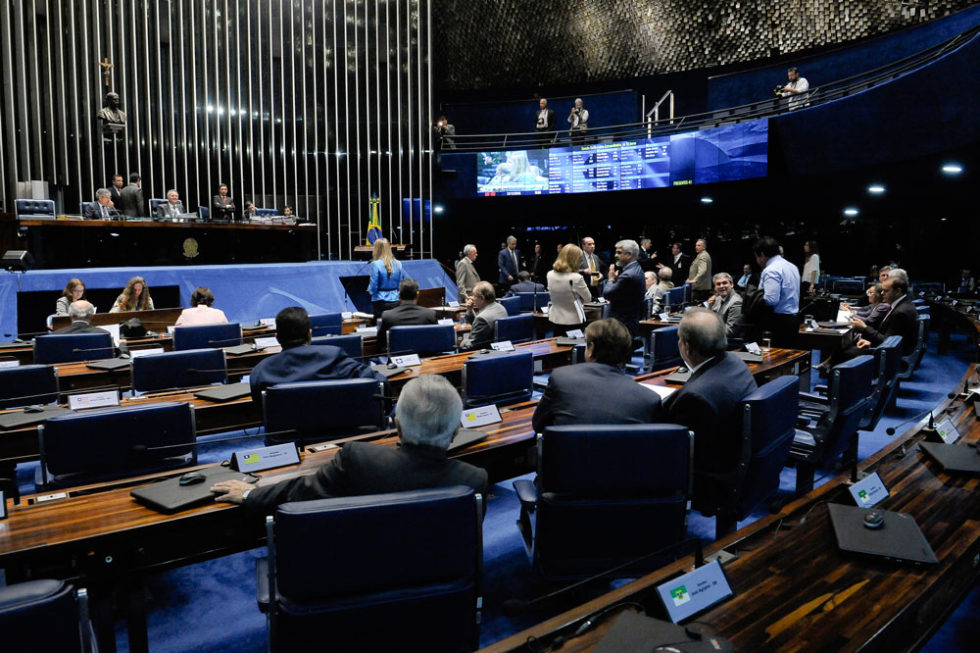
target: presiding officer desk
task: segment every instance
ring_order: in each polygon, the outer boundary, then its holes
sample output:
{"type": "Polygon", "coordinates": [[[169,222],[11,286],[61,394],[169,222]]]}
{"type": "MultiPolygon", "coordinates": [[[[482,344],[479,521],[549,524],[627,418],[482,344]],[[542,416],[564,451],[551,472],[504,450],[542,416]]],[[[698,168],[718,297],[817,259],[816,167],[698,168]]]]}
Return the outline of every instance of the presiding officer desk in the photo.
{"type": "MultiPolygon", "coordinates": [[[[901,651],[918,649],[976,582],[980,573],[980,478],[947,473],[918,449],[925,418],[859,466],[862,473],[877,472],[892,495],[876,507],[912,515],[940,560],[936,566],[913,566],[878,558],[849,555],[838,551],[826,504],[854,505],[847,490],[850,475],[842,474],[786,506],[778,514],[767,516],[706,547],[706,556],[723,549],[738,557],[724,566],[735,596],[692,619],[702,628],[730,639],[736,651],[824,650],[829,651],[901,651]]],[[[483,649],[485,653],[546,650],[556,635],[567,635],[596,611],[624,602],[639,602],[660,619],[654,587],[691,568],[694,558],[690,556],[483,649]]],[[[949,416],[963,436],[957,446],[975,446],[980,438],[980,425],[971,402],[965,403],[961,396],[943,401],[936,409],[936,421],[949,416]]],[[[594,629],[564,642],[561,651],[591,651],[616,618],[617,610],[602,617],[594,629]]],[[[977,366],[972,366],[956,387],[977,383],[977,366]]]]}

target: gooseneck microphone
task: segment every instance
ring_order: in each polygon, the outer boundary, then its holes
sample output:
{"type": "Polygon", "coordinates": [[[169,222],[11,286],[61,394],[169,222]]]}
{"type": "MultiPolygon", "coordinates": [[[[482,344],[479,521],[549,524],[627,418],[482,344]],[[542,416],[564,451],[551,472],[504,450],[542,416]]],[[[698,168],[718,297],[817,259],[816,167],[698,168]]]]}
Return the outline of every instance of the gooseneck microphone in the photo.
{"type": "Polygon", "coordinates": [[[894,436],[899,429],[919,421],[927,414],[929,418],[928,424],[922,428],[922,431],[930,433],[935,431],[935,426],[933,409],[930,409],[915,416],[915,417],[900,424],[896,427],[888,427],[885,432],[889,436],[894,436]]]}

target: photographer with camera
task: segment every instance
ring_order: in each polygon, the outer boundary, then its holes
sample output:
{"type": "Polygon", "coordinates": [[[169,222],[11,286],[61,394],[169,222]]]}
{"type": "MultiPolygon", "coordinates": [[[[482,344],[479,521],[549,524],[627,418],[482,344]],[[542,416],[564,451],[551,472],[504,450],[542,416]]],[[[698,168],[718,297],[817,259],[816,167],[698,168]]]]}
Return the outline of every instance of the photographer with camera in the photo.
{"type": "Polygon", "coordinates": [[[584,106],[582,98],[576,98],[567,120],[570,124],[569,134],[574,145],[583,144],[588,127],[589,113],[584,106]]]}
{"type": "Polygon", "coordinates": [[[788,110],[793,110],[807,105],[807,93],[809,89],[808,79],[800,76],[797,67],[792,67],[787,70],[788,82],[786,85],[777,85],[774,89],[774,93],[783,98],[793,98],[788,100],[788,110]]]}

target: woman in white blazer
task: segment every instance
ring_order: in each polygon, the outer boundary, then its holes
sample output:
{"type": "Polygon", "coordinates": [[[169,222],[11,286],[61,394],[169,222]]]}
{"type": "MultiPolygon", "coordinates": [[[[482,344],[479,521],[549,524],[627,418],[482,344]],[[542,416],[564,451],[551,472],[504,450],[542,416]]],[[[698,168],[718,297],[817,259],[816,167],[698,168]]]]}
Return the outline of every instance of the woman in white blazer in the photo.
{"type": "Polygon", "coordinates": [[[583,258],[582,250],[574,244],[568,244],[562,248],[553,266],[553,270],[547,273],[547,282],[552,304],[549,314],[549,320],[556,335],[565,335],[569,330],[584,329],[585,325],[584,303],[591,301],[591,294],[581,274],[577,273],[583,258]]]}

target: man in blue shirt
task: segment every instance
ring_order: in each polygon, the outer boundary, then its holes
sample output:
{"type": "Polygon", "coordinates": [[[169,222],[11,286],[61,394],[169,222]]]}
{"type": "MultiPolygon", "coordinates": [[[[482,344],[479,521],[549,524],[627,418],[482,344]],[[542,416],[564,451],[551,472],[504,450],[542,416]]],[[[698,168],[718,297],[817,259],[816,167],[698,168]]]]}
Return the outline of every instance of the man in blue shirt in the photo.
{"type": "Polygon", "coordinates": [[[795,340],[799,327],[799,306],[800,274],[796,266],[786,260],[780,255],[778,242],[770,237],[763,237],[756,242],[753,248],[753,253],[760,268],[762,268],[759,290],[762,294],[761,302],[767,307],[771,307],[772,313],[764,316],[757,322],[757,331],[770,332],[774,344],[781,346],[788,346],[795,340]]]}

